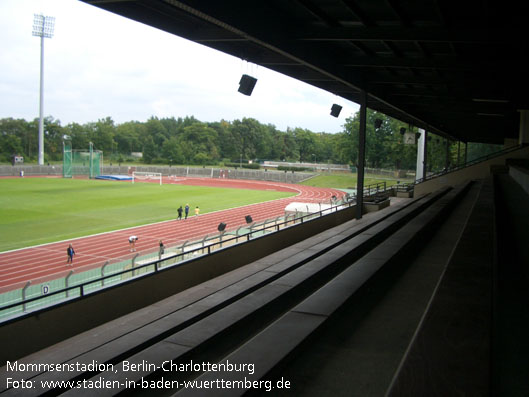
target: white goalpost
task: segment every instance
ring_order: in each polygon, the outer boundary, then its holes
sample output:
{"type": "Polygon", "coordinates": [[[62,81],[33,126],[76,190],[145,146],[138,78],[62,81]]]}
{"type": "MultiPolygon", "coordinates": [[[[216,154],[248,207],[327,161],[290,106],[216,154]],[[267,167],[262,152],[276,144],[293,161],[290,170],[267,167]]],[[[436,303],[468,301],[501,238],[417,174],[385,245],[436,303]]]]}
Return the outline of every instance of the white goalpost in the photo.
{"type": "Polygon", "coordinates": [[[132,182],[134,185],[135,181],[144,181],[148,182],[155,181],[159,181],[159,185],[162,185],[162,173],[150,172],[144,172],[134,171],[132,174],[132,182]]]}

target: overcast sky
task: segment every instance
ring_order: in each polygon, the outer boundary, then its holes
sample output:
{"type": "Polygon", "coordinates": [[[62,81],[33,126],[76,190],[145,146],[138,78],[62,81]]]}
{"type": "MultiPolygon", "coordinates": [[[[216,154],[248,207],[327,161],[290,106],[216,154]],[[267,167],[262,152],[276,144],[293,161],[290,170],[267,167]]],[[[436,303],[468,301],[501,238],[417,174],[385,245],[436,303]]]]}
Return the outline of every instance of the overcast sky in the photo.
{"type": "Polygon", "coordinates": [[[252,117],[265,124],[272,124],[281,130],[298,127],[313,131],[334,133],[342,131],[345,119],[358,110],[357,104],[267,69],[127,19],[75,0],[0,0],[0,118],[9,117],[31,120],[39,116],[40,38],[32,36],[34,13],[55,17],[54,37],[44,39],[44,115],[60,120],[63,126],[72,122],[85,123],[110,116],[117,124],[132,120],[145,121],[152,116],[162,117],[178,117],[193,116],[202,121],[232,120],[252,117]],[[242,73],[249,74],[259,79],[250,97],[236,92],[242,73]],[[344,107],[339,118],[330,116],[330,108],[334,102],[344,107]]]}

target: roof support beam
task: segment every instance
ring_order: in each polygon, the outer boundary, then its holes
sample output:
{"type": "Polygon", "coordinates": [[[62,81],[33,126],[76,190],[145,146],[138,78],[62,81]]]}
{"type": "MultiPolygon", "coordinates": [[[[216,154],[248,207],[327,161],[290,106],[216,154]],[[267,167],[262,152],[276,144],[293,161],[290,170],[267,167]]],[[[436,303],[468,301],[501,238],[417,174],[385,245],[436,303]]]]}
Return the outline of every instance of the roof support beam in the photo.
{"type": "Polygon", "coordinates": [[[357,181],[356,204],[356,219],[362,219],[363,205],[364,177],[365,161],[366,132],[367,97],[366,90],[361,90],[360,93],[359,137],[357,171],[357,181]]]}

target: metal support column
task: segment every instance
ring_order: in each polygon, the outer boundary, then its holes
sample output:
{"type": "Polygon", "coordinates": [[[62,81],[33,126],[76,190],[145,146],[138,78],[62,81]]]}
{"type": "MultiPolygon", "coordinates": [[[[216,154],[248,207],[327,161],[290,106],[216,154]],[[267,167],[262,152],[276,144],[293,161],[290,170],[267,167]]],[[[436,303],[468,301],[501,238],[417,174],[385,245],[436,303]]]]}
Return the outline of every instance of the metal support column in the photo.
{"type": "Polygon", "coordinates": [[[445,170],[448,171],[450,163],[450,159],[449,148],[450,147],[449,143],[449,139],[447,138],[445,142],[446,148],[445,166],[445,170]]]}
{"type": "Polygon", "coordinates": [[[357,176],[357,192],[356,219],[362,219],[363,203],[364,177],[365,157],[366,129],[366,119],[367,97],[366,90],[360,90],[360,109],[359,132],[359,146],[358,153],[357,176]]]}
{"type": "Polygon", "coordinates": [[[427,156],[428,150],[427,152],[428,146],[428,131],[425,131],[424,134],[424,143],[423,162],[423,173],[422,177],[423,181],[425,181],[427,176],[427,166],[428,154],[427,156]]]}
{"type": "Polygon", "coordinates": [[[425,134],[425,130],[420,128],[419,127],[418,132],[417,149],[416,172],[415,181],[419,180],[423,178],[424,160],[423,156],[424,156],[425,134]]]}

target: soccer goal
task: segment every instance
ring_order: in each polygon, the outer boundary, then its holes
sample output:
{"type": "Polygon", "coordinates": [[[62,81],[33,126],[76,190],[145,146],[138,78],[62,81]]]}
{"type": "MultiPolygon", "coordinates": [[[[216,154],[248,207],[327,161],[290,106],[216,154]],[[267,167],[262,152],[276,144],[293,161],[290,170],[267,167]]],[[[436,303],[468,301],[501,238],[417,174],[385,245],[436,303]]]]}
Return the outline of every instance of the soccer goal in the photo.
{"type": "Polygon", "coordinates": [[[135,181],[147,182],[150,182],[159,181],[159,184],[162,185],[162,175],[161,173],[151,172],[146,172],[134,171],[132,174],[132,182],[134,185],[135,181]]]}

